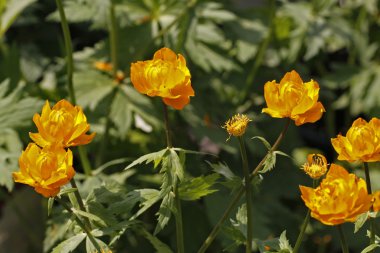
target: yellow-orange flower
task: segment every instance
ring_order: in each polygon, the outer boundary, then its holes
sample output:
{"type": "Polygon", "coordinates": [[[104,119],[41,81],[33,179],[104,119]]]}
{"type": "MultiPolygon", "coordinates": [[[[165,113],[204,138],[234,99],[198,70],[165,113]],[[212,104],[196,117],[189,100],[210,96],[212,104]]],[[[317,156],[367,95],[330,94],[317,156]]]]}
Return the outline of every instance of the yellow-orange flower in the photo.
{"type": "Polygon", "coordinates": [[[154,54],[153,60],[139,61],[131,64],[131,81],[135,88],[141,93],[152,97],[157,96],[162,97],[164,103],[178,110],[182,110],[184,106],[188,104],[190,100],[190,96],[194,96],[194,91],[191,85],[191,76],[189,70],[186,65],[186,59],[180,54],[176,55],[173,51],[168,48],[162,48],[154,54]]]}
{"type": "Polygon", "coordinates": [[[309,187],[299,186],[302,194],[301,197],[305,203],[305,204],[311,211],[311,216],[323,223],[327,225],[337,225],[346,222],[353,222],[356,220],[357,216],[368,211],[372,204],[372,197],[367,192],[366,182],[352,174],[348,173],[344,168],[338,165],[332,164],[328,173],[319,186],[315,189],[309,187]]]}
{"type": "Polygon", "coordinates": [[[247,125],[251,121],[246,115],[242,114],[243,115],[237,114],[227,121],[223,127],[224,128],[226,129],[229,135],[229,137],[227,140],[232,136],[230,135],[237,137],[237,136],[241,136],[245,133],[247,125]]]}
{"type": "Polygon", "coordinates": [[[262,112],[266,113],[276,118],[292,118],[297,126],[307,123],[313,123],[320,119],[325,110],[322,104],[318,102],[319,92],[319,87],[318,83],[312,80],[310,82],[304,83],[298,73],[293,70],[293,71],[286,73],[279,84],[275,81],[267,82],[264,87],[264,96],[267,104],[267,108],[262,109],[262,112]]]}
{"type": "Polygon", "coordinates": [[[48,148],[41,148],[31,142],[27,147],[25,151],[23,151],[19,159],[20,172],[13,172],[14,181],[32,186],[36,191],[46,197],[56,196],[60,192],[60,187],[69,182],[74,175],[75,172],[72,166],[73,158],[72,152],[63,148],[56,148],[52,149],[48,148]]]}
{"type": "Polygon", "coordinates": [[[95,133],[88,135],[86,133],[90,127],[84,114],[81,107],[71,105],[67,100],[61,100],[51,108],[47,100],[43,107],[41,115],[37,114],[34,115],[33,120],[38,129],[38,133],[29,133],[31,139],[41,147],[53,146],[66,147],[82,145],[88,144],[95,137],[95,133]]]}
{"type": "Polygon", "coordinates": [[[373,162],[380,161],[380,120],[376,118],[371,119],[368,123],[363,118],[359,118],[355,120],[345,136],[342,136],[340,133],[336,138],[332,138],[331,141],[334,148],[339,155],[337,160],[346,160],[352,162],[359,160],[365,162],[373,162]]]}
{"type": "Polygon", "coordinates": [[[326,158],[323,155],[319,154],[309,154],[307,157],[307,163],[304,164],[302,168],[306,174],[308,174],[311,178],[316,179],[317,179],[324,175],[327,171],[327,166],[328,166],[326,158]]]}
{"type": "Polygon", "coordinates": [[[376,192],[372,194],[373,198],[373,211],[377,212],[380,211],[380,191],[376,191],[376,192]]]}

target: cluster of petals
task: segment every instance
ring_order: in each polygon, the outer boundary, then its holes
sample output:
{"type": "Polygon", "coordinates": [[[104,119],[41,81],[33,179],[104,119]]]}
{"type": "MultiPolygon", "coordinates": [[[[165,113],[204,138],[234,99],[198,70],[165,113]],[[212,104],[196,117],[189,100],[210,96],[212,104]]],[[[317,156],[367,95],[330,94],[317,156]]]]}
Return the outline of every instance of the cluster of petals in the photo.
{"type": "Polygon", "coordinates": [[[231,135],[236,137],[241,136],[245,133],[247,125],[251,120],[244,114],[236,114],[226,122],[223,128],[225,128],[229,135],[230,137],[231,135]]]}
{"type": "Polygon", "coordinates": [[[293,70],[292,72],[287,72],[280,82],[279,84],[274,81],[267,82],[264,87],[264,95],[267,106],[267,108],[262,109],[262,112],[266,113],[275,118],[289,118],[295,121],[297,126],[307,123],[313,123],[319,120],[325,110],[321,102],[318,101],[319,95],[319,86],[317,82],[312,80],[306,83],[303,82],[303,81],[297,72],[293,70]]]}
{"type": "Polygon", "coordinates": [[[34,143],[30,143],[22,153],[19,160],[20,171],[13,173],[14,181],[32,186],[35,190],[37,192],[41,194],[45,197],[50,197],[58,194],[61,186],[66,184],[71,180],[75,173],[75,172],[72,166],[73,160],[72,152],[68,149],[67,151],[63,148],[41,148],[34,143]]]}
{"type": "Polygon", "coordinates": [[[323,155],[319,154],[309,154],[307,157],[307,163],[304,164],[302,168],[307,175],[314,179],[317,179],[323,176],[327,172],[328,166],[326,158],[323,155]]]}
{"type": "Polygon", "coordinates": [[[334,148],[339,155],[337,160],[346,160],[350,162],[358,161],[367,162],[373,162],[380,161],[380,120],[376,118],[372,118],[369,122],[361,118],[355,120],[345,136],[343,136],[340,134],[335,138],[331,139],[332,144],[334,148]]]}
{"type": "Polygon", "coordinates": [[[137,90],[141,93],[152,97],[157,96],[162,97],[164,103],[178,110],[182,110],[184,106],[188,104],[190,100],[190,96],[194,96],[194,91],[191,85],[191,77],[190,72],[186,65],[186,59],[180,54],[176,55],[173,51],[168,48],[163,48],[155,52],[152,60],[133,62],[130,69],[131,75],[131,81],[135,88],[137,90]]]}
{"type": "Polygon", "coordinates": [[[74,106],[65,100],[61,100],[51,109],[48,100],[43,107],[41,115],[35,113],[33,120],[37,127],[38,132],[29,134],[31,138],[35,143],[30,143],[22,153],[19,159],[19,163],[20,171],[13,173],[14,181],[32,186],[39,193],[46,197],[56,196],[60,192],[60,187],[68,183],[76,173],[72,166],[73,162],[73,156],[71,151],[65,148],[72,146],[84,145],[91,142],[95,135],[95,133],[88,135],[86,133],[90,127],[82,110],[79,106],[74,106]]]}
{"type": "Polygon", "coordinates": [[[357,216],[368,211],[372,204],[372,196],[368,194],[366,184],[364,180],[357,177],[353,174],[349,173],[342,167],[336,164],[332,164],[326,176],[318,187],[314,189],[309,187],[300,186],[301,196],[305,204],[311,211],[311,216],[323,223],[327,225],[338,225],[347,222],[353,222],[356,220],[357,216]]]}
{"type": "Polygon", "coordinates": [[[89,131],[90,126],[87,122],[86,117],[81,108],[81,107],[72,105],[67,101],[63,99],[58,102],[51,109],[48,100],[43,107],[41,115],[37,114],[34,115],[33,120],[37,127],[39,133],[30,133],[30,138],[41,147],[51,146],[68,147],[88,144],[95,137],[95,133],[88,135],[85,133],[89,131]]]}

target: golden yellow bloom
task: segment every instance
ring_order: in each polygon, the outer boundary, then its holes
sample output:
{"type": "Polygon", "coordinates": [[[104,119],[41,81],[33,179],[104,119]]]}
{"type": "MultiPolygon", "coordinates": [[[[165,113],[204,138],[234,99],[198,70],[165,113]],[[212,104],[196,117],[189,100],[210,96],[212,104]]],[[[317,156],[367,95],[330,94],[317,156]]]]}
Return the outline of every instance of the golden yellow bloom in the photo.
{"type": "Polygon", "coordinates": [[[298,73],[293,70],[293,71],[286,73],[279,84],[275,81],[267,82],[264,87],[264,96],[267,104],[267,108],[262,109],[262,112],[266,113],[275,118],[284,118],[288,117],[295,121],[297,126],[307,123],[313,123],[320,119],[325,110],[322,104],[318,102],[319,92],[319,87],[318,83],[312,80],[310,82],[304,83],[298,73]]]}
{"type": "Polygon", "coordinates": [[[88,144],[95,137],[95,133],[88,135],[86,133],[90,127],[82,110],[79,106],[75,106],[75,107],[65,100],[61,100],[51,109],[48,100],[43,107],[41,115],[37,114],[34,115],[33,120],[38,129],[38,133],[29,133],[31,139],[41,147],[52,146],[68,147],[88,144]]]}
{"type": "Polygon", "coordinates": [[[94,67],[99,70],[109,72],[113,70],[113,65],[110,63],[102,61],[97,61],[94,63],[94,67]]]}
{"type": "Polygon", "coordinates": [[[50,197],[55,196],[60,192],[60,187],[69,182],[74,175],[75,172],[72,166],[73,160],[73,156],[71,151],[60,148],[48,149],[50,148],[41,148],[30,142],[25,151],[23,151],[19,159],[20,172],[13,172],[13,177],[15,182],[26,184],[34,187],[35,191],[41,194],[45,197],[50,197]]]}
{"type": "Polygon", "coordinates": [[[344,168],[336,164],[332,164],[328,173],[319,186],[315,189],[309,187],[299,186],[302,194],[301,198],[302,198],[306,205],[311,211],[311,216],[323,223],[327,225],[337,225],[346,222],[353,222],[356,220],[357,216],[368,211],[372,204],[372,197],[367,192],[366,182],[352,174],[348,173],[344,168]]]}
{"type": "Polygon", "coordinates": [[[306,174],[308,174],[311,178],[316,179],[317,179],[324,175],[327,171],[327,166],[328,166],[326,158],[323,155],[319,154],[309,154],[307,157],[307,163],[304,164],[302,168],[306,174]]]}
{"type": "Polygon", "coordinates": [[[345,136],[342,136],[340,133],[336,138],[332,138],[331,141],[334,148],[339,155],[337,160],[346,160],[352,162],[359,160],[365,162],[373,162],[380,161],[380,120],[376,118],[371,119],[368,123],[363,118],[359,118],[355,120],[345,136]]]}
{"type": "Polygon", "coordinates": [[[376,212],[380,211],[380,191],[376,191],[376,192],[372,194],[373,200],[372,198],[373,204],[373,210],[376,212]]]}
{"type": "Polygon", "coordinates": [[[226,129],[229,135],[229,137],[227,140],[232,136],[230,135],[237,136],[241,136],[245,133],[247,125],[251,121],[246,115],[242,114],[243,115],[237,114],[227,121],[223,127],[224,128],[226,129]]]}
{"type": "Polygon", "coordinates": [[[131,81],[135,88],[141,93],[152,97],[157,96],[162,97],[164,103],[178,110],[182,110],[184,106],[188,104],[190,100],[190,96],[194,96],[194,91],[191,85],[191,76],[189,70],[186,65],[186,59],[180,54],[176,55],[173,51],[168,48],[162,48],[154,54],[153,60],[139,61],[131,64],[131,81]]]}

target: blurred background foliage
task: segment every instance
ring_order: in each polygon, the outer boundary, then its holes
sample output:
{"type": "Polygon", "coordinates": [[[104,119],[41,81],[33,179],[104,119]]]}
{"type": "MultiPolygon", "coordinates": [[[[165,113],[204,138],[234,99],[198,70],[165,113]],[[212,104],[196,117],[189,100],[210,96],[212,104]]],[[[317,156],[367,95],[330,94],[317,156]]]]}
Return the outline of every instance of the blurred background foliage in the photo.
{"type": "MultiPolygon", "coordinates": [[[[275,169],[255,180],[254,211],[254,234],[256,245],[261,250],[262,241],[277,239],[284,230],[291,244],[295,243],[306,209],[301,200],[298,185],[310,185],[311,181],[299,168],[309,152],[322,151],[331,163],[337,158],[331,147],[330,139],[340,132],[345,133],[353,120],[360,116],[366,118],[379,117],[380,99],[380,29],[379,2],[375,0],[324,0],[302,1],[272,0],[262,1],[220,0],[65,0],[64,4],[72,36],[75,66],[74,83],[78,104],[84,108],[91,125],[91,130],[97,132],[96,139],[87,147],[94,174],[91,178],[82,176],[81,190],[91,211],[100,217],[99,226],[111,230],[99,237],[111,243],[115,252],[171,252],[175,249],[174,224],[172,220],[156,237],[152,235],[156,223],[155,214],[159,207],[156,203],[136,220],[128,221],[138,209],[137,203],[151,200],[161,183],[160,175],[149,165],[123,171],[129,162],[142,155],[165,148],[161,101],[143,96],[133,89],[129,77],[130,63],[139,60],[150,59],[155,51],[164,46],[184,55],[192,76],[192,84],[196,94],[184,111],[170,111],[171,126],[174,133],[174,146],[216,155],[186,155],[186,177],[201,177],[203,186],[213,188],[198,196],[186,196],[193,202],[183,200],[183,209],[186,252],[196,252],[224,210],[233,189],[237,186],[235,175],[241,176],[239,155],[236,139],[226,142],[227,134],[220,126],[235,113],[245,113],[253,120],[246,134],[250,167],[255,167],[267,151],[258,140],[249,140],[254,136],[263,136],[272,144],[286,122],[260,113],[265,104],[263,97],[263,86],[266,81],[279,80],[288,71],[295,69],[305,81],[314,79],[321,85],[320,98],[327,111],[319,122],[298,127],[291,126],[280,148],[294,159],[279,157],[275,169]],[[114,8],[117,24],[117,67],[124,74],[116,81],[110,72],[94,68],[97,61],[111,62],[110,41],[110,7],[114,8]]],[[[68,229],[71,225],[58,206],[48,220],[46,212],[47,201],[39,197],[31,188],[13,184],[11,173],[18,170],[18,156],[29,141],[28,132],[34,132],[33,114],[39,112],[44,101],[48,100],[53,103],[67,96],[64,43],[55,2],[50,0],[0,0],[0,241],[0,252],[9,252],[63,252],[84,239],[79,235],[72,237],[68,229]],[[58,244],[67,239],[66,245],[58,244]]],[[[225,224],[223,231],[208,252],[243,252],[244,228],[240,207],[225,224]]],[[[307,236],[302,252],[340,252],[336,231],[313,220],[307,230],[307,236]]],[[[353,224],[344,224],[352,252],[360,252],[366,245],[365,228],[353,235],[353,224]]],[[[380,172],[373,167],[373,188],[380,189],[380,172]]],[[[80,173],[82,169],[77,157],[74,168],[80,173]]],[[[82,252],[87,247],[83,244],[74,252],[82,252]]],[[[359,167],[345,165],[360,174],[359,167]]]]}

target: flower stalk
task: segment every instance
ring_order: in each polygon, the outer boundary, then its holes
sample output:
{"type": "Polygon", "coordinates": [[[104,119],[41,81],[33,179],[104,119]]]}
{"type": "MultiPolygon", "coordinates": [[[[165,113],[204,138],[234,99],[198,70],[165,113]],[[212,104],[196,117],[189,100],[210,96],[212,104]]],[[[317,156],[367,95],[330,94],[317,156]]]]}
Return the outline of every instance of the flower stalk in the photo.
{"type": "Polygon", "coordinates": [[[245,182],[246,203],[247,213],[247,234],[246,249],[246,253],[250,253],[252,250],[252,236],[253,230],[252,232],[253,227],[252,220],[252,189],[249,171],[249,167],[248,162],[246,149],[244,141],[241,135],[238,137],[239,141],[240,149],[243,165],[243,171],[245,182]]]}
{"type": "MultiPolygon", "coordinates": [[[[70,32],[68,24],[64,10],[62,0],[56,0],[56,4],[59,12],[64,39],[66,52],[67,78],[67,82],[70,100],[71,100],[72,104],[76,105],[76,100],[75,93],[73,85],[73,76],[74,68],[73,55],[73,51],[70,32]]],[[[84,171],[87,176],[90,176],[92,171],[90,163],[88,159],[86,149],[83,147],[78,147],[80,160],[84,171]]]]}
{"type": "Polygon", "coordinates": [[[75,220],[77,223],[87,235],[89,239],[94,246],[96,248],[97,252],[103,252],[102,249],[92,234],[90,228],[85,225],[82,221],[64,201],[57,197],[57,198],[54,199],[61,204],[70,214],[74,216],[75,220]]]}
{"type": "Polygon", "coordinates": [[[310,219],[311,210],[309,208],[308,211],[306,215],[302,224],[301,229],[299,234],[295,245],[293,251],[293,253],[298,253],[299,250],[303,240],[306,229],[310,219]]]}
{"type": "MultiPolygon", "coordinates": [[[[74,194],[76,201],[81,211],[86,212],[86,211],[83,200],[79,192],[79,190],[74,179],[73,177],[70,181],[72,188],[78,189],[72,194],[74,194]]],[[[87,229],[91,230],[91,224],[88,218],[86,216],[84,219],[84,225],[85,225],[87,229]]]]}
{"type": "MultiPolygon", "coordinates": [[[[363,162],[364,167],[365,175],[367,190],[368,194],[371,195],[372,193],[371,182],[370,178],[369,167],[367,162],[363,162]]],[[[374,219],[371,217],[369,217],[370,229],[370,244],[374,244],[375,242],[375,234],[374,223],[374,219]]],[[[373,211],[373,205],[370,210],[373,211]]],[[[371,252],[373,252],[372,250],[371,252]]]]}
{"type": "MultiPolygon", "coordinates": [[[[181,203],[180,201],[178,189],[178,180],[175,180],[175,182],[173,186],[173,189],[175,197],[174,199],[176,211],[175,217],[176,227],[177,249],[178,253],[185,253],[184,246],[183,228],[182,215],[181,203]]],[[[167,148],[172,148],[172,141],[170,133],[170,129],[168,116],[168,112],[167,105],[163,103],[163,109],[164,119],[166,138],[167,144],[167,148]]]]}
{"type": "MultiPolygon", "coordinates": [[[[209,235],[203,243],[197,253],[204,253],[212,243],[222,227],[222,225],[229,216],[231,212],[235,209],[240,199],[244,195],[245,189],[242,185],[232,199],[227,208],[209,235]]],[[[250,174],[250,182],[256,176],[264,164],[264,163],[268,156],[278,148],[286,133],[291,121],[288,119],[282,131],[275,142],[272,147],[256,167],[250,174]]]]}

